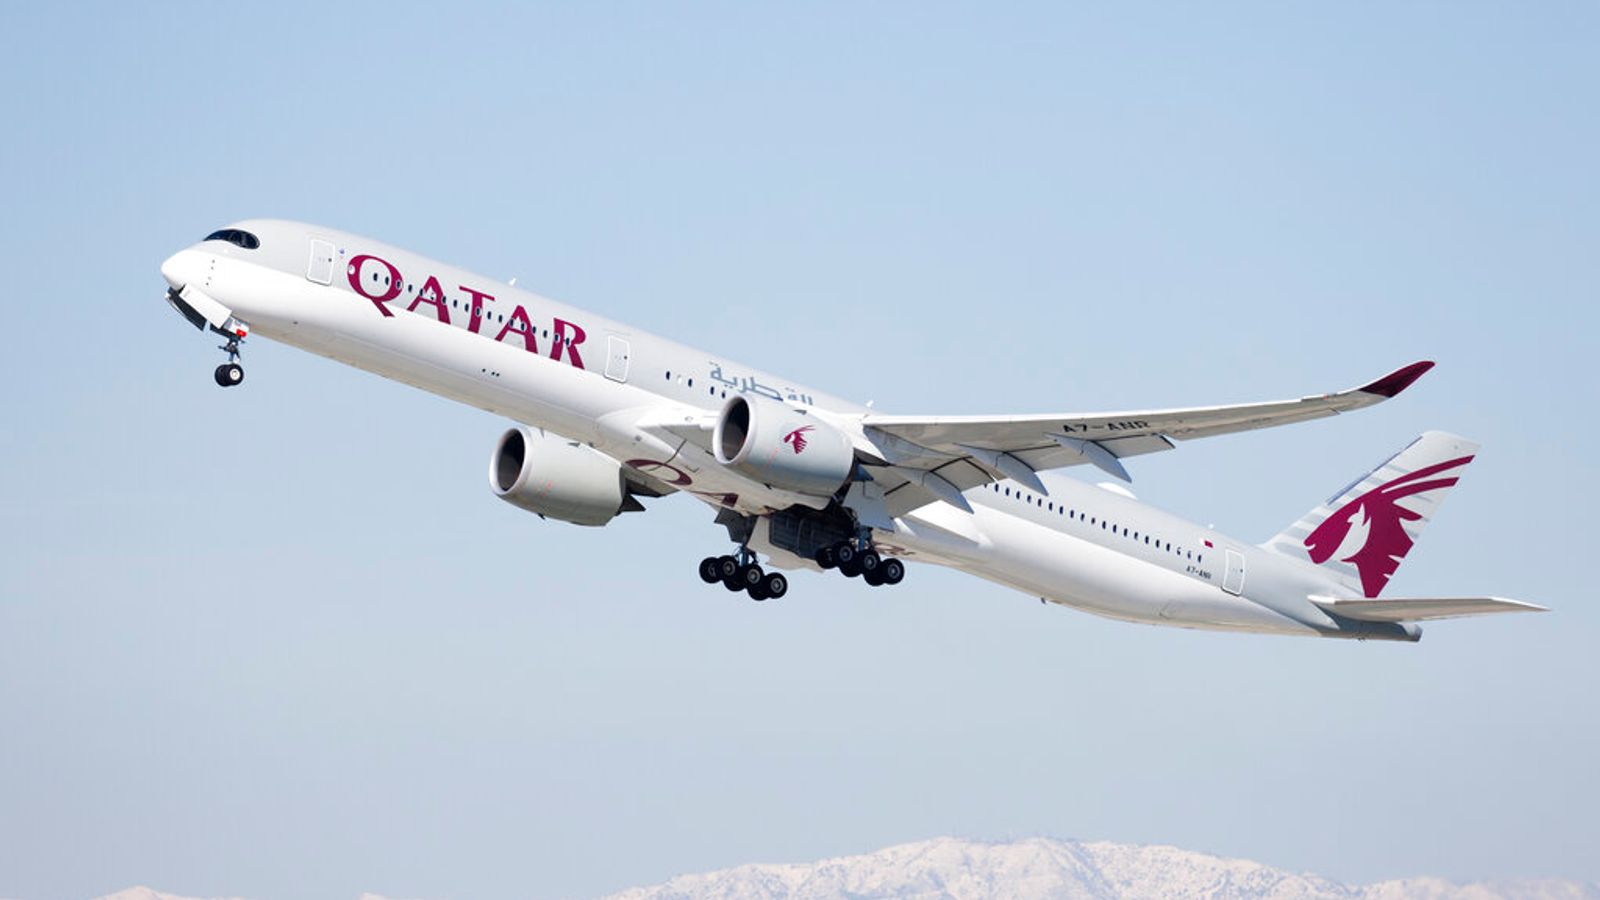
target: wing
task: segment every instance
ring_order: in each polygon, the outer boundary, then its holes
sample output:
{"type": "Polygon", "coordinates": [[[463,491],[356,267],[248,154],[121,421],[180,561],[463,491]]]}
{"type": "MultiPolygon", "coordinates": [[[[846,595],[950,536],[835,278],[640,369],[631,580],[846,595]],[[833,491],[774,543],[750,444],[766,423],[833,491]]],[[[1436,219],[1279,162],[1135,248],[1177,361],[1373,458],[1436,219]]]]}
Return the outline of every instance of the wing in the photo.
{"type": "Polygon", "coordinates": [[[1497,597],[1431,598],[1344,599],[1314,596],[1309,599],[1325,610],[1352,619],[1376,622],[1397,622],[1452,618],[1503,612],[1544,612],[1548,608],[1525,602],[1497,597]]]}
{"type": "Polygon", "coordinates": [[[1435,365],[1430,361],[1418,361],[1356,388],[1293,400],[1223,406],[1064,415],[916,417],[867,414],[861,423],[867,439],[879,450],[878,470],[893,516],[940,498],[965,508],[959,492],[996,480],[1012,478],[1047,496],[1036,471],[1090,463],[1123,480],[1131,480],[1120,459],[1174,448],[1173,441],[1246,431],[1320,418],[1370,406],[1397,395],[1435,365]]]}

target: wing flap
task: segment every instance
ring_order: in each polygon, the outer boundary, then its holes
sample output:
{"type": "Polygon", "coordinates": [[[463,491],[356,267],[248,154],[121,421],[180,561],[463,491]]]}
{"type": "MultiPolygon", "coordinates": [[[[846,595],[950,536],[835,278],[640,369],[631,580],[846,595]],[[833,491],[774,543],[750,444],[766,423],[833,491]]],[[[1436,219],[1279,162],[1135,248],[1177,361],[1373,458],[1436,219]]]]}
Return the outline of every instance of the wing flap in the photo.
{"type": "Polygon", "coordinates": [[[1521,601],[1496,597],[1358,599],[1312,596],[1311,601],[1323,609],[1346,618],[1362,621],[1393,623],[1462,617],[1505,612],[1544,612],[1549,608],[1521,601]]]}

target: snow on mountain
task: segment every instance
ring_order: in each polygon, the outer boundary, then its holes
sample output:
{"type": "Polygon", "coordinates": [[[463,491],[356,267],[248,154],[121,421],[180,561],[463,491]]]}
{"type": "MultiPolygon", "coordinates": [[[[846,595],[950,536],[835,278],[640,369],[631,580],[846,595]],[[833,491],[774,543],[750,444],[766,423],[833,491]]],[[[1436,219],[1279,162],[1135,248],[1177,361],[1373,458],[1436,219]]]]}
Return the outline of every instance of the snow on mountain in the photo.
{"type": "MultiPolygon", "coordinates": [[[[1145,846],[1035,838],[1002,843],[938,838],[881,849],[872,853],[801,864],[753,864],[702,874],[678,876],[663,884],[626,890],[602,900],[985,900],[1286,900],[1600,900],[1600,885],[1557,879],[1489,881],[1460,885],[1437,878],[1421,877],[1350,886],[1317,875],[1291,873],[1248,860],[1232,859],[1165,846],[1145,846]]],[[[136,886],[95,900],[195,900],[136,886]]],[[[358,900],[385,900],[376,894],[363,894],[358,900]]]]}
{"type": "Polygon", "coordinates": [[[1150,898],[1193,900],[1600,900],[1600,886],[1556,879],[1455,884],[1436,878],[1414,878],[1353,887],[1314,875],[1290,873],[1247,860],[1230,859],[1164,846],[1141,846],[1035,838],[1003,843],[940,838],[888,848],[864,855],[830,859],[808,864],[754,864],[702,874],[678,876],[663,884],[626,890],[604,900],[865,900],[900,897],[904,900],[1143,900],[1150,898]]]}

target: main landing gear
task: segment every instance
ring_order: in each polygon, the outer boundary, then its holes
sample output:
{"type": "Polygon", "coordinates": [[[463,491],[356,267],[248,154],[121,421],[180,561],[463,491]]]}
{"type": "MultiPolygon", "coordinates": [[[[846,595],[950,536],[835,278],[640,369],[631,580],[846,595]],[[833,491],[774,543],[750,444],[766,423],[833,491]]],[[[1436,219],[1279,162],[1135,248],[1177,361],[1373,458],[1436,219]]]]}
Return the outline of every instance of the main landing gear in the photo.
{"type": "Polygon", "coordinates": [[[823,548],[816,553],[815,562],[824,569],[837,569],[848,577],[860,577],[871,586],[894,585],[903,580],[905,573],[904,563],[892,557],[884,558],[873,548],[868,537],[844,540],[823,548]]]}
{"type": "Polygon", "coordinates": [[[708,557],[701,561],[699,568],[700,577],[707,584],[722,583],[729,592],[746,591],[752,600],[761,601],[780,598],[788,592],[788,580],[782,573],[766,573],[757,562],[755,555],[746,548],[741,547],[736,554],[717,557],[708,557]]]}
{"type": "Polygon", "coordinates": [[[217,367],[214,372],[214,380],[220,387],[231,387],[240,384],[244,377],[244,370],[238,361],[241,355],[241,338],[233,335],[228,335],[227,343],[218,347],[228,354],[229,361],[217,367]]]}

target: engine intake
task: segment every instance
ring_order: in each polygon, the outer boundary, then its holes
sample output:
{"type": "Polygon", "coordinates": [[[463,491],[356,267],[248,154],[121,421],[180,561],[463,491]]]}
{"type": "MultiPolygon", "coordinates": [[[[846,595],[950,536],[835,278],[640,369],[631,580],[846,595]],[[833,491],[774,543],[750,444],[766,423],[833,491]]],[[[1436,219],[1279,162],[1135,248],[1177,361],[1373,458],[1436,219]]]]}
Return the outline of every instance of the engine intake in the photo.
{"type": "Polygon", "coordinates": [[[830,497],[844,484],[855,470],[854,450],[847,435],[813,415],[776,403],[753,403],[744,395],[730,398],[719,415],[713,432],[713,451],[718,462],[769,487],[817,497],[830,497]]]}
{"type": "Polygon", "coordinates": [[[582,443],[534,428],[518,427],[506,431],[498,441],[489,463],[489,480],[494,493],[503,500],[525,510],[578,525],[602,527],[622,511],[644,508],[628,492],[622,466],[614,459],[582,443]]]}

